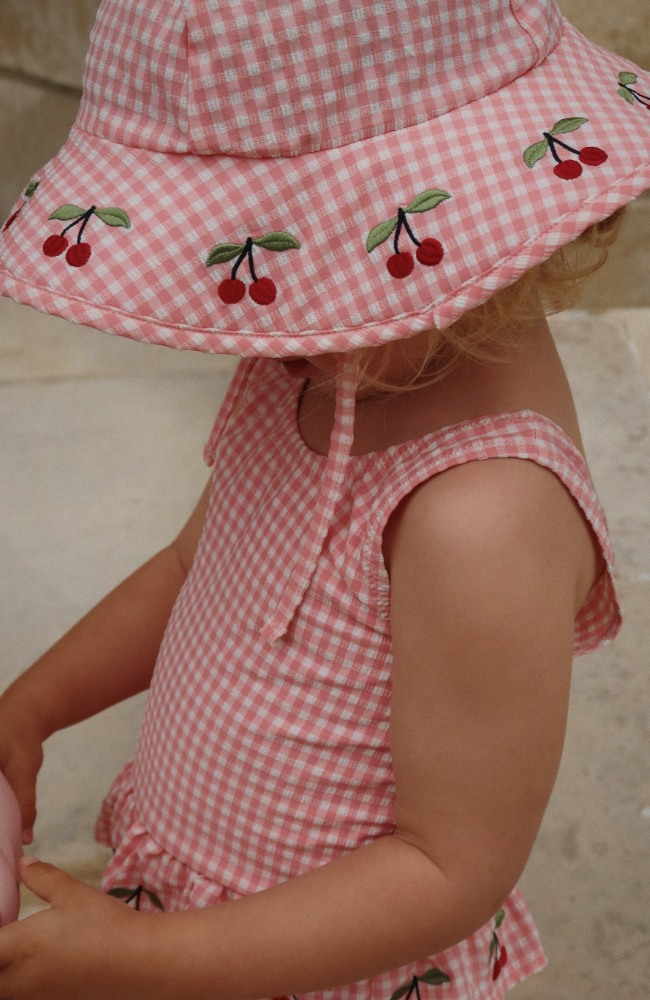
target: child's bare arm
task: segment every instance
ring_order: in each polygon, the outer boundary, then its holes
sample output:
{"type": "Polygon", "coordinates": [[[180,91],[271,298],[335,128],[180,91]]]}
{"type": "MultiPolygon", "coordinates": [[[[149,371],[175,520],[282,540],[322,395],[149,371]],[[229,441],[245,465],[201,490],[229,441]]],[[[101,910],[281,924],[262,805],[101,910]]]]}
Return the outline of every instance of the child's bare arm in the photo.
{"type": "Polygon", "coordinates": [[[188,522],[175,542],[158,553],[111,592],[11,685],[0,698],[0,765],[20,802],[25,843],[29,843],[35,816],[35,782],[42,760],[41,744],[50,735],[148,688],[162,638],[171,610],[193,560],[205,517],[209,490],[208,485],[188,522]]]}
{"type": "Polygon", "coordinates": [[[390,544],[394,678],[391,731],[397,794],[395,832],[319,868],[239,900],[203,909],[158,915],[138,914],[47,866],[34,865],[27,875],[28,885],[54,903],[52,910],[0,931],[0,995],[47,1000],[54,973],[61,994],[71,1000],[96,1000],[107,996],[237,1000],[310,992],[356,981],[439,952],[472,934],[497,911],[523,869],[554,781],[562,747],[569,691],[574,615],[597,571],[589,533],[575,504],[551,473],[519,460],[498,460],[451,469],[412,494],[395,523],[390,544]]]}

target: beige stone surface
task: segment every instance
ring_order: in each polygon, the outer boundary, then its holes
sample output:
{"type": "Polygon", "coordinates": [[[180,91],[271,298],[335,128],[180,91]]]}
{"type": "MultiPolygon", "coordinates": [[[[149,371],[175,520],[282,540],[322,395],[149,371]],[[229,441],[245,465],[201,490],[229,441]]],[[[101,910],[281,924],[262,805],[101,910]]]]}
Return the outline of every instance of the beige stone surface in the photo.
{"type": "Polygon", "coordinates": [[[650,581],[618,582],[626,623],[615,644],[575,663],[568,731],[560,774],[534,850],[520,884],[537,923],[549,963],[547,969],[507,994],[516,1000],[647,1000],[650,969],[650,662],[650,581]]]}
{"type": "Polygon", "coordinates": [[[5,78],[0,73],[0,219],[5,220],[11,207],[25,188],[31,176],[56,154],[65,141],[76,116],[80,94],[42,87],[37,82],[19,78],[5,78]]]}
{"type": "Polygon", "coordinates": [[[626,222],[619,237],[609,252],[607,263],[587,284],[580,304],[584,308],[598,311],[607,309],[629,307],[644,307],[650,305],[650,190],[629,204],[626,222]]]}
{"type": "Polygon", "coordinates": [[[80,88],[90,32],[94,22],[100,0],[0,0],[0,67],[59,84],[80,88]]]}
{"type": "Polygon", "coordinates": [[[512,990],[513,1000],[646,1000],[650,967],[650,659],[650,370],[640,363],[636,345],[650,343],[650,310],[614,310],[599,317],[577,312],[555,318],[552,325],[575,395],[592,476],[607,513],[616,554],[617,583],[625,617],[624,629],[612,645],[575,663],[567,737],[559,777],[521,885],[537,924],[549,961],[548,969],[512,990]]]}
{"type": "Polygon", "coordinates": [[[558,0],[562,13],[585,35],[598,44],[614,51],[632,60],[645,69],[650,69],[650,5],[647,0],[558,0]]]}

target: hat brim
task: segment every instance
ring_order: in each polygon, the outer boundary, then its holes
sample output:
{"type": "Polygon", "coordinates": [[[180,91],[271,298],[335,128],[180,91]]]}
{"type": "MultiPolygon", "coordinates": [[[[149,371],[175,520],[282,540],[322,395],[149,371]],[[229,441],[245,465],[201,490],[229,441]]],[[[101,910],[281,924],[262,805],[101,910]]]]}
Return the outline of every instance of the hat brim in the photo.
{"type": "MultiPolygon", "coordinates": [[[[168,154],[114,143],[74,128],[64,148],[37,174],[41,184],[0,238],[0,293],[37,309],[135,340],[212,353],[283,357],[341,351],[407,337],[429,327],[444,328],[650,186],[650,111],[639,101],[629,102],[618,92],[620,71],[638,74],[637,90],[650,95],[650,75],[622,58],[592,44],[564,20],[562,39],[539,66],[496,92],[428,122],[340,147],[291,158],[256,159],[215,155],[168,154]],[[370,231],[408,207],[419,194],[435,188],[451,195],[433,208],[407,215],[415,238],[441,242],[445,254],[435,267],[416,263],[407,278],[394,278],[387,269],[396,231],[369,253],[365,246],[370,231]],[[278,294],[269,305],[253,302],[247,258],[239,268],[248,292],[238,304],[221,301],[217,286],[229,276],[234,261],[206,266],[207,253],[216,245],[258,239],[271,232],[289,233],[300,246],[279,250],[253,246],[256,275],[272,279],[278,294]],[[83,235],[92,251],[87,264],[71,267],[64,254],[48,258],[43,251],[44,241],[69,223],[48,219],[61,205],[116,207],[125,212],[131,227],[106,224],[93,215],[83,235]],[[561,119],[586,118],[577,130],[556,136],[573,148],[597,147],[608,153],[605,163],[584,166],[578,178],[558,178],[551,149],[531,167],[522,155],[561,119]]],[[[399,251],[417,250],[402,228],[399,251]]],[[[562,157],[578,163],[577,156],[559,149],[562,157]]]]}

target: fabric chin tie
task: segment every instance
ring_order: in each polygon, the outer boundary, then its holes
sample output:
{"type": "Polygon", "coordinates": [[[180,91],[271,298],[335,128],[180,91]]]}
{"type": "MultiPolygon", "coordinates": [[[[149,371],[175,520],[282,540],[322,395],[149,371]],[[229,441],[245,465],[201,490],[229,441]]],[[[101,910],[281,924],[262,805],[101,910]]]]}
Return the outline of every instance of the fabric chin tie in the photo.
{"type": "Polygon", "coordinates": [[[223,402],[208,440],[204,448],[203,457],[208,468],[214,465],[218,449],[226,429],[232,418],[239,403],[242,399],[249,379],[257,358],[242,358],[239,363],[223,402]]]}
{"type": "Polygon", "coordinates": [[[287,585],[287,589],[275,612],[264,624],[260,634],[273,645],[285,634],[293,617],[303,598],[313,574],[332,520],[333,513],[341,494],[346,475],[347,464],[353,440],[356,393],[358,377],[358,363],[351,352],[339,355],[337,367],[335,421],[331,436],[325,472],[318,503],[309,532],[304,540],[297,564],[287,585]]]}

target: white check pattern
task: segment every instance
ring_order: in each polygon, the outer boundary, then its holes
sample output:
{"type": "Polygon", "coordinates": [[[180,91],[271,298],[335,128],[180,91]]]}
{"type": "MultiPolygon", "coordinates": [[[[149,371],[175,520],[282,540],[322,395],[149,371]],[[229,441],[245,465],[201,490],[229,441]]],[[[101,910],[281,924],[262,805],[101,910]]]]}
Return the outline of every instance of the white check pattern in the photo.
{"type": "MultiPolygon", "coordinates": [[[[391,652],[388,579],[381,553],[382,529],[401,498],[428,477],[465,462],[498,457],[526,458],[552,470],[578,502],[598,538],[607,565],[576,619],[575,650],[577,656],[611,641],[621,624],[611,572],[612,553],[604,517],[582,458],[559,427],[530,411],[471,420],[374,454],[349,458],[345,480],[316,567],[303,600],[298,564],[301,540],[308,534],[328,461],[305,447],[296,424],[300,385],[271,361],[258,358],[251,373],[246,360],[224,412],[230,412],[245,375],[249,376],[238,414],[226,428],[219,450],[208,516],[196,560],[172,614],[160,652],[136,754],[117,779],[98,820],[97,837],[117,850],[105,873],[104,888],[142,884],[157,892],[168,910],[211,905],[263,889],[318,866],[393,831],[394,786],[389,743],[391,652]],[[273,646],[261,636],[266,621],[295,589],[299,607],[285,635],[273,646]]],[[[510,961],[495,984],[488,967],[489,925],[445,953],[347,987],[314,994],[312,1000],[387,1000],[396,987],[434,963],[450,975],[453,983],[427,990],[427,996],[459,1000],[500,1000],[505,990],[545,964],[533,922],[518,889],[507,901],[503,935],[510,961]]]]}

